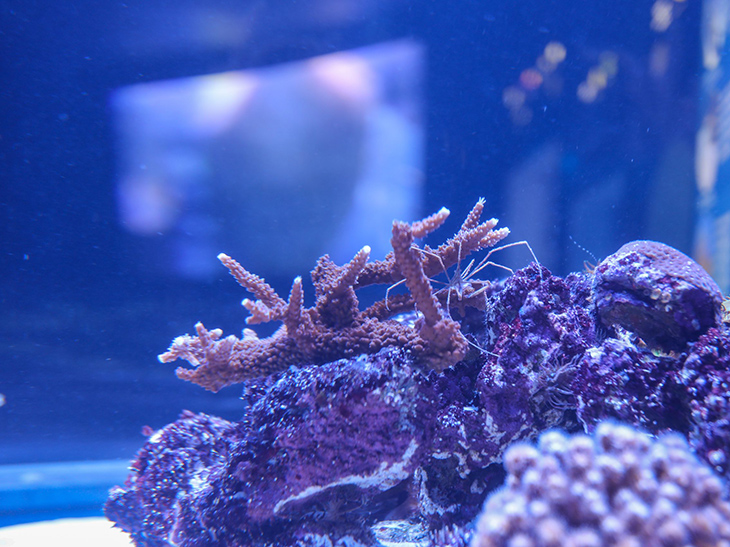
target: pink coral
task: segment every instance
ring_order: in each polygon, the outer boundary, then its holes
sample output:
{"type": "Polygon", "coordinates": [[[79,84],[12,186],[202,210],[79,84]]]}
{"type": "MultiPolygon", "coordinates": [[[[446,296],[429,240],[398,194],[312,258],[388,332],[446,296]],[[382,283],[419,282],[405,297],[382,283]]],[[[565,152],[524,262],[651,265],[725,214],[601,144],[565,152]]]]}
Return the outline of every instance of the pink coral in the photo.
{"type": "Polygon", "coordinates": [[[254,295],[255,300],[246,299],[243,303],[252,315],[246,321],[251,324],[280,320],[284,324],[271,336],[261,339],[248,329],[243,339],[230,335],[225,338],[219,328],[209,331],[200,322],[196,326],[196,335],[176,337],[168,351],[159,357],[163,363],[183,358],[193,365],[192,369],[180,367],[176,372],[178,376],[213,391],[248,379],[281,371],[292,365],[306,363],[320,364],[363,353],[372,354],[386,347],[399,347],[410,351],[418,361],[432,368],[440,370],[461,360],[466,352],[467,344],[456,322],[443,310],[428,280],[470,253],[493,246],[509,234],[506,228],[495,230],[497,219],[479,222],[484,202],[480,198],[455,236],[434,250],[427,246],[422,249],[414,243],[414,238],[424,237],[442,225],[450,212],[444,208],[427,218],[412,224],[396,221],[393,225],[392,243],[394,251],[383,260],[367,263],[370,250],[366,245],[347,265],[337,266],[325,254],[311,273],[317,300],[313,307],[304,308],[301,278],[295,278],[288,301],[283,300],[264,279],[248,271],[228,255],[222,254],[218,257],[240,284],[254,295]],[[355,290],[366,285],[397,282],[403,279],[410,290],[410,296],[401,296],[386,305],[382,301],[361,312],[355,290]],[[393,313],[416,308],[422,315],[415,329],[389,318],[393,313]]]}

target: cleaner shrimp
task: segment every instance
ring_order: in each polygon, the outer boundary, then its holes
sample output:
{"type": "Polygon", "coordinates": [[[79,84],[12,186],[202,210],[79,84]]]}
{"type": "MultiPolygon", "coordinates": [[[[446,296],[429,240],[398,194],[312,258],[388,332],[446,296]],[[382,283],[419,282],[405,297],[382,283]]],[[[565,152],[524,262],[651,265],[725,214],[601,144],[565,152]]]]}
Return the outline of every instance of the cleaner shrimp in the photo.
{"type": "MultiPolygon", "coordinates": [[[[464,308],[468,306],[483,310],[486,305],[486,292],[493,286],[491,281],[475,277],[489,266],[499,268],[513,274],[514,270],[504,265],[489,259],[496,252],[521,245],[526,246],[536,264],[541,264],[526,239],[493,248],[478,263],[474,257],[462,270],[461,242],[458,248],[458,257],[453,274],[450,275],[441,257],[432,251],[422,249],[414,245],[412,248],[436,259],[440,263],[443,273],[446,278],[446,282],[433,278],[429,278],[430,283],[444,285],[434,293],[441,303],[445,300],[445,310],[451,320],[452,293],[459,303],[455,306],[463,317],[465,312],[464,308]]],[[[483,354],[497,357],[497,355],[483,348],[461,333],[461,335],[468,344],[483,354]]],[[[388,305],[389,294],[391,290],[405,282],[405,280],[401,280],[386,289],[385,301],[386,309],[390,309],[388,305]]],[[[542,269],[540,275],[542,280],[542,269]]]]}
{"type": "MultiPolygon", "coordinates": [[[[496,252],[521,245],[526,246],[536,264],[540,264],[534,252],[527,241],[523,240],[492,248],[477,264],[476,259],[471,259],[467,265],[462,270],[461,242],[458,247],[458,257],[453,274],[450,275],[441,257],[434,252],[420,248],[414,245],[412,248],[437,260],[441,266],[446,282],[433,278],[428,278],[431,283],[444,286],[435,292],[440,301],[445,297],[445,308],[450,317],[452,294],[457,298],[459,311],[463,314],[465,304],[482,310],[485,303],[475,300],[491,288],[492,284],[489,280],[480,279],[475,277],[486,268],[492,266],[506,271],[510,274],[515,273],[512,269],[489,258],[496,252]]],[[[390,291],[406,281],[401,280],[386,289],[385,301],[387,310],[390,291]]]]}

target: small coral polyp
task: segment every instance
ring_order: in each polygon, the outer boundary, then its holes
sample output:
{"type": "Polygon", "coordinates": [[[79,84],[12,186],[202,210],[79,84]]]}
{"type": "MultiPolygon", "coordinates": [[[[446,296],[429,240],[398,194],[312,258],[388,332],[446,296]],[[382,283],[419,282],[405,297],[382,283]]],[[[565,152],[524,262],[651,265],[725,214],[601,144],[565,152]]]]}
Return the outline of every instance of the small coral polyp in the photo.
{"type": "Polygon", "coordinates": [[[392,251],[384,260],[370,262],[367,246],[342,267],[323,256],[312,272],[316,302],[304,308],[301,277],[294,280],[288,300],[227,255],[218,257],[253,298],[245,301],[251,324],[280,320],[282,326],[270,338],[260,338],[247,328],[242,339],[196,324],[196,334],[179,337],[160,360],[186,359],[193,368],[178,368],[177,375],[214,391],[231,384],[242,383],[246,402],[239,422],[189,412],[150,436],[135,458],[126,484],[112,490],[104,511],[140,547],[379,546],[394,539],[385,532],[406,528],[403,536],[426,547],[466,547],[485,499],[504,480],[503,459],[509,474],[505,489],[491,497],[471,545],[725,545],[730,517],[725,496],[730,466],[730,332],[722,322],[720,293],[705,271],[680,252],[655,242],[630,243],[589,271],[558,277],[536,262],[485,288],[472,300],[451,280],[447,291],[434,290],[430,279],[457,265],[449,280],[466,278],[460,262],[470,253],[495,247],[509,232],[494,220],[480,221],[484,201],[479,200],[453,238],[435,248],[415,242],[441,226],[448,214],[446,208],[416,223],[393,222],[392,251]],[[360,311],[356,290],[369,285],[401,283],[409,289],[360,311]],[[557,427],[567,433],[545,433],[537,448],[519,444],[557,427]],[[392,317],[404,311],[417,319],[405,321],[392,317]],[[595,432],[593,436],[568,437],[568,433],[595,432]],[[633,427],[661,436],[657,442],[633,427]],[[608,419],[627,423],[621,426],[604,423],[608,419]],[[397,517],[401,524],[384,524],[397,517]]]}

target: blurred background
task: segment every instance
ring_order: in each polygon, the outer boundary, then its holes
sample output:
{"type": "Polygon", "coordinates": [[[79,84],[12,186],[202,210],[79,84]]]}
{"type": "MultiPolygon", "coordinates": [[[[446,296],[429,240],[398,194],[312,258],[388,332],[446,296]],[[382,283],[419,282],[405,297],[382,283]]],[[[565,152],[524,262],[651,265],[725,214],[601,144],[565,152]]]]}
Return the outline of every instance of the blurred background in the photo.
{"type": "MultiPolygon", "coordinates": [[[[436,243],[451,235],[480,195],[486,198],[486,213],[512,229],[510,241],[527,240],[541,262],[558,275],[585,268],[632,239],[658,239],[696,257],[727,291],[730,278],[730,180],[725,163],[730,154],[725,39],[730,10],[727,0],[547,0],[536,2],[397,0],[92,1],[6,0],[0,7],[1,66],[0,151],[0,305],[0,501],[0,525],[59,513],[47,493],[65,491],[66,512],[97,514],[108,482],[123,480],[125,466],[144,441],[142,427],[162,428],[185,409],[237,419],[241,413],[240,386],[212,394],[176,379],[172,367],[156,361],[174,337],[192,331],[197,320],[237,335],[244,326],[243,292],[214,257],[225,251],[286,295],[295,275],[305,276],[324,252],[341,264],[367,243],[376,259],[387,253],[391,220],[416,220],[447,205],[453,216],[434,238],[436,243]],[[73,482],[83,468],[97,470],[85,487],[73,482]],[[68,488],[78,493],[76,504],[68,502],[68,488]]],[[[528,264],[530,255],[519,247],[494,258],[514,268],[528,264]]]]}

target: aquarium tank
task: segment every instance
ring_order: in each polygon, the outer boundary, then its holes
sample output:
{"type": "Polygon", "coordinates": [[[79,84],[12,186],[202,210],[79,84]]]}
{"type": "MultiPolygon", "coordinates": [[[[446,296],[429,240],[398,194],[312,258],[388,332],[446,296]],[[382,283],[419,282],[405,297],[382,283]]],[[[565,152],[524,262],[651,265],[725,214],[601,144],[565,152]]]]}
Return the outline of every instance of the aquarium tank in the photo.
{"type": "Polygon", "coordinates": [[[91,1],[7,0],[0,8],[4,108],[0,109],[1,221],[0,302],[0,545],[257,547],[730,546],[730,25],[730,0],[496,1],[383,0],[91,1]]]}

